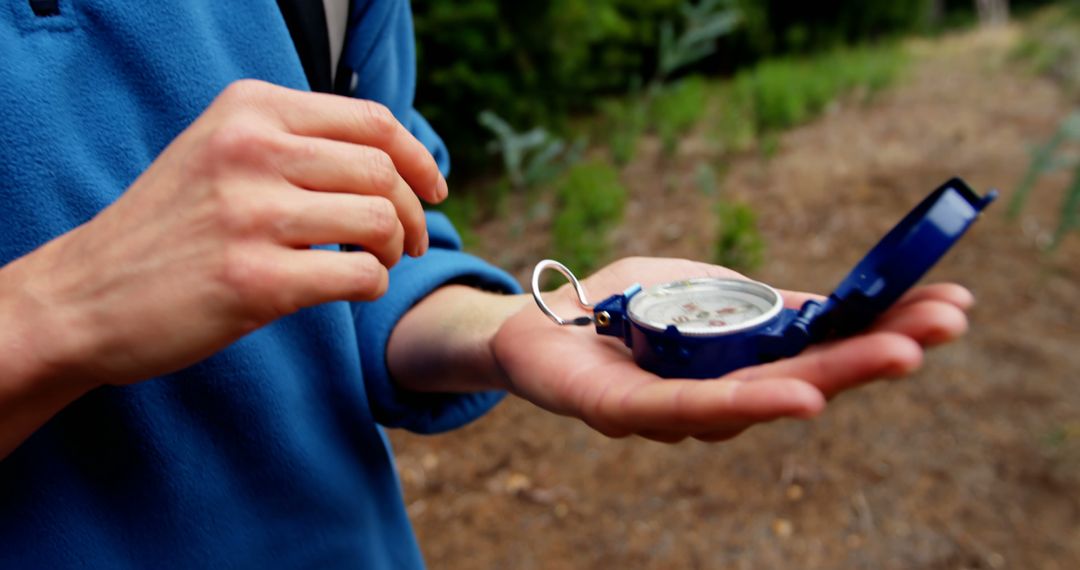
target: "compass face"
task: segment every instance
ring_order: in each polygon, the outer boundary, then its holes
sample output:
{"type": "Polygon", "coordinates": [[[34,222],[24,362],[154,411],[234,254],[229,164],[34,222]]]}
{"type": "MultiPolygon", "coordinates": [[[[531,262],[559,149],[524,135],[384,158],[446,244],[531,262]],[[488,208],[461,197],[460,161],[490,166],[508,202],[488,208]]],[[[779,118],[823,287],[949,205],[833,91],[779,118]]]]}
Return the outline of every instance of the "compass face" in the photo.
{"type": "Polygon", "coordinates": [[[769,286],[755,282],[742,280],[702,278],[663,284],[644,291],[631,298],[627,311],[630,318],[640,325],[661,332],[673,324],[682,335],[705,336],[729,334],[757,327],[772,320],[781,311],[783,304],[780,295],[769,286]]]}

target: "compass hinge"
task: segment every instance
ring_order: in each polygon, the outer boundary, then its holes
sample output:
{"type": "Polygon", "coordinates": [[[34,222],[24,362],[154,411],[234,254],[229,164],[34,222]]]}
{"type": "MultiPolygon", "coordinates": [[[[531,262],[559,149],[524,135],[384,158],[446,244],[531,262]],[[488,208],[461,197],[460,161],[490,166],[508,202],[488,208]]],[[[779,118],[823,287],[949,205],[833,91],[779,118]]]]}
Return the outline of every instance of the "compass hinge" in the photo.
{"type": "Polygon", "coordinates": [[[596,304],[593,309],[596,332],[601,335],[612,336],[622,339],[627,346],[631,346],[631,337],[629,329],[629,324],[626,318],[626,310],[627,296],[623,294],[616,294],[596,304]]]}

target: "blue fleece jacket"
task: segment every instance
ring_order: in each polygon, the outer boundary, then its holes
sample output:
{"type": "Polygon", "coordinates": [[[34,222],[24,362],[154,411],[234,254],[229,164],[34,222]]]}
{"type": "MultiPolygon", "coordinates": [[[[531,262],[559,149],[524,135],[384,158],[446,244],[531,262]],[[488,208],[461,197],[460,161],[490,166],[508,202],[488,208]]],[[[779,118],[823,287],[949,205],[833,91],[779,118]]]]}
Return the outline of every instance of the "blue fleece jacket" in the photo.
{"type": "MultiPolygon", "coordinates": [[[[423,565],[404,510],[390,452],[379,424],[430,433],[460,426],[493,406],[501,394],[424,395],[400,391],[389,380],[383,356],[390,330],[407,309],[441,283],[464,279],[492,289],[517,290],[512,278],[459,251],[460,242],[445,217],[428,216],[433,249],[422,259],[406,259],[392,270],[390,292],[376,303],[333,303],[305,310],[249,335],[213,357],[180,372],[127,387],[100,387],[66,408],[0,463],[0,568],[417,568],[423,565]]],[[[110,0],[59,0],[59,15],[36,16],[29,0],[6,0],[0,8],[0,259],[4,264],[86,221],[117,198],[173,137],[190,124],[228,83],[241,78],[257,78],[296,88],[306,88],[304,74],[274,0],[149,2],[110,0]]],[[[414,51],[408,0],[355,0],[344,58],[356,74],[356,96],[385,102],[447,167],[446,151],[429,126],[413,111],[414,51]]]]}

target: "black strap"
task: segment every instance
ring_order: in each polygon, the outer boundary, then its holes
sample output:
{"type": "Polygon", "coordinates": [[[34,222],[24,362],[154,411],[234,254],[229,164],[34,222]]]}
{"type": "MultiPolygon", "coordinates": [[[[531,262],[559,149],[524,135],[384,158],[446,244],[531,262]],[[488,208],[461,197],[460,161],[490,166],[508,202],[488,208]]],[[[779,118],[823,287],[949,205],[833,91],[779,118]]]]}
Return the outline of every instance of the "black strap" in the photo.
{"type": "Polygon", "coordinates": [[[334,87],[332,79],[330,49],[327,22],[322,0],[276,0],[286,23],[303,67],[311,89],[318,92],[334,92],[334,87]]]}

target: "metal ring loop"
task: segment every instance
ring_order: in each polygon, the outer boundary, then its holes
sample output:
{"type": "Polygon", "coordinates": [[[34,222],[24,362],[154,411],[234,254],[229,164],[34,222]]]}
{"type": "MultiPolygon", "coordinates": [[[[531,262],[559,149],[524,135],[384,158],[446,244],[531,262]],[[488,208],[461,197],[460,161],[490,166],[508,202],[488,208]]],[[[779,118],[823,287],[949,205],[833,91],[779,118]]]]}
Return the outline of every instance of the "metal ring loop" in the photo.
{"type": "Polygon", "coordinates": [[[569,269],[557,261],[546,259],[539,262],[534,269],[531,282],[533,298],[543,313],[549,317],[552,321],[561,326],[587,326],[593,324],[592,306],[587,299],[582,285],[569,269]],[[564,319],[555,314],[547,305],[541,296],[540,285],[540,275],[548,269],[554,269],[568,279],[576,294],[578,305],[590,313],[590,315],[578,317],[571,320],[564,319]]]}

